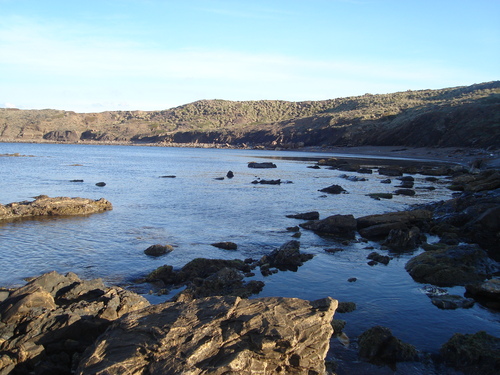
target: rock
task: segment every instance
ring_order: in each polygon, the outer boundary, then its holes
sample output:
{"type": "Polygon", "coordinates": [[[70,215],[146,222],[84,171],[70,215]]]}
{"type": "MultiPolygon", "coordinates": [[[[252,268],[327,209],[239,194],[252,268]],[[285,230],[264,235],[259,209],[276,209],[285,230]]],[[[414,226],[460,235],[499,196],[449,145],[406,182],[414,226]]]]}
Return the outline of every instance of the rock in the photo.
{"type": "Polygon", "coordinates": [[[355,311],[357,307],[355,303],[353,302],[339,302],[338,305],[337,312],[340,313],[349,313],[355,311]]]}
{"type": "Polygon", "coordinates": [[[290,232],[298,232],[300,231],[300,227],[299,226],[296,226],[292,227],[287,227],[286,230],[290,232]]]}
{"type": "Polygon", "coordinates": [[[444,295],[442,296],[435,296],[431,297],[431,301],[433,305],[437,306],[438,308],[448,310],[448,309],[467,308],[471,308],[474,304],[474,300],[469,298],[465,298],[461,296],[455,295],[444,295]]]}
{"type": "Polygon", "coordinates": [[[439,286],[447,286],[464,285],[482,281],[493,273],[499,270],[498,264],[489,258],[486,252],[476,245],[460,245],[441,250],[427,251],[416,256],[409,260],[405,266],[405,268],[416,282],[427,283],[439,286]]]}
{"type": "Polygon", "coordinates": [[[393,177],[402,176],[403,174],[401,168],[379,168],[378,171],[379,174],[382,175],[393,177]]]}
{"type": "Polygon", "coordinates": [[[398,195],[413,196],[417,193],[413,190],[411,189],[401,188],[403,189],[398,189],[394,191],[394,194],[398,195]]]}
{"type": "Polygon", "coordinates": [[[389,328],[380,326],[376,326],[369,329],[360,335],[358,339],[359,349],[359,355],[372,363],[379,365],[385,365],[394,366],[396,362],[409,361],[414,361],[418,359],[418,353],[414,346],[403,342],[395,337],[389,328]]]}
{"type": "Polygon", "coordinates": [[[220,180],[220,181],[224,180],[224,177],[217,177],[213,179],[216,180],[220,180]]]}
{"type": "Polygon", "coordinates": [[[212,246],[226,250],[237,250],[237,244],[233,242],[225,241],[227,242],[219,242],[210,244],[212,245],[212,246]]]}
{"type": "Polygon", "coordinates": [[[260,162],[262,163],[254,162],[249,162],[248,164],[248,168],[277,168],[277,167],[274,163],[270,162],[260,162]]]}
{"type": "Polygon", "coordinates": [[[384,179],[380,181],[380,183],[389,184],[393,183],[392,182],[392,180],[390,179],[384,179]]]}
{"type": "Polygon", "coordinates": [[[373,173],[372,169],[368,168],[359,168],[357,171],[357,173],[367,174],[371,174],[373,173]]]}
{"type": "Polygon", "coordinates": [[[356,282],[357,280],[357,278],[356,277],[352,277],[347,280],[349,282],[356,282]]]}
{"type": "Polygon", "coordinates": [[[98,200],[94,200],[83,198],[79,198],[57,197],[51,198],[45,195],[37,196],[32,202],[27,201],[11,203],[6,205],[0,205],[0,220],[16,219],[21,218],[29,218],[43,216],[59,216],[84,215],[112,210],[112,204],[103,198],[98,200]]]}
{"type": "Polygon", "coordinates": [[[344,249],[342,248],[325,248],[324,251],[330,253],[335,253],[344,251],[344,249]]]}
{"type": "Polygon", "coordinates": [[[95,184],[96,186],[101,187],[107,186],[106,185],[106,183],[104,182],[99,182],[95,184]]]}
{"type": "Polygon", "coordinates": [[[330,324],[338,302],[329,298],[311,302],[298,299],[273,297],[247,300],[236,297],[211,297],[194,300],[187,303],[163,303],[130,314],[118,321],[100,337],[92,349],[86,352],[76,371],[77,375],[98,374],[172,374],[238,374],[245,375],[258,374],[325,374],[325,360],[333,330],[330,324]]]}
{"type": "Polygon", "coordinates": [[[412,181],[402,181],[400,185],[398,187],[405,189],[412,189],[414,186],[414,182],[412,181]]]}
{"type": "Polygon", "coordinates": [[[273,180],[264,180],[259,179],[252,181],[252,184],[261,184],[274,185],[278,185],[282,183],[281,179],[273,180]]]}
{"type": "Polygon", "coordinates": [[[351,215],[333,215],[321,220],[315,220],[300,224],[299,226],[305,229],[311,230],[320,235],[324,235],[352,239],[355,237],[355,231],[357,226],[357,222],[355,218],[351,215]]]}
{"type": "Polygon", "coordinates": [[[414,226],[425,229],[430,226],[428,225],[432,219],[432,211],[421,209],[416,210],[397,212],[393,212],[382,214],[364,216],[357,219],[357,227],[360,234],[365,238],[377,240],[388,236],[391,230],[403,230],[411,228],[414,226]]]}
{"type": "Polygon", "coordinates": [[[166,245],[156,244],[147,248],[144,252],[146,255],[155,256],[160,256],[166,254],[167,254],[173,251],[173,247],[170,245],[166,245]]]}
{"type": "Polygon", "coordinates": [[[234,173],[230,170],[229,170],[226,175],[227,178],[232,178],[234,177],[234,173]]]}
{"type": "Polygon", "coordinates": [[[52,373],[70,374],[72,367],[76,367],[79,356],[108,327],[110,322],[129,312],[149,306],[147,299],[118,287],[105,287],[100,279],[92,280],[82,280],[72,273],[65,275],[51,272],[34,279],[24,286],[13,291],[0,305],[1,322],[0,327],[0,373],[36,373],[52,373]],[[65,360],[61,361],[62,356],[65,360]]]}
{"type": "Polygon", "coordinates": [[[347,193],[347,191],[339,185],[334,184],[326,188],[321,189],[318,191],[332,194],[336,194],[347,193]]]}
{"type": "Polygon", "coordinates": [[[491,279],[484,282],[467,285],[466,286],[467,295],[471,296],[484,306],[497,310],[500,310],[500,279],[491,279]]]}
{"type": "Polygon", "coordinates": [[[376,252],[371,252],[367,257],[367,259],[370,259],[376,262],[377,263],[381,263],[386,265],[390,262],[391,258],[389,256],[385,256],[380,254],[376,252]]]}
{"type": "Polygon", "coordinates": [[[84,180],[82,179],[73,179],[75,180],[70,180],[70,182],[76,182],[81,183],[79,182],[84,182],[84,180]]]}
{"type": "Polygon", "coordinates": [[[160,178],[176,178],[176,176],[174,175],[162,175],[164,176],[160,176],[160,178]]]}
{"type": "Polygon", "coordinates": [[[362,177],[354,176],[349,176],[344,174],[339,176],[339,178],[342,178],[348,180],[348,181],[357,182],[362,181],[360,182],[369,181],[366,178],[362,177]]]}
{"type": "Polygon", "coordinates": [[[500,338],[490,335],[483,331],[480,331],[474,334],[466,334],[456,333],[441,347],[440,352],[447,364],[467,374],[474,374],[495,375],[500,373],[500,338]]]}
{"type": "Polygon", "coordinates": [[[282,271],[286,271],[288,270],[296,272],[301,265],[305,262],[313,258],[313,254],[305,254],[300,252],[300,241],[292,240],[282,245],[280,248],[274,250],[268,255],[263,256],[259,262],[260,265],[268,265],[268,267],[274,267],[282,271]]]}
{"type": "Polygon", "coordinates": [[[462,190],[468,192],[478,192],[497,189],[500,188],[500,171],[493,169],[483,171],[477,175],[464,175],[457,177],[453,179],[452,185],[457,187],[457,190],[462,190]]]}
{"type": "Polygon", "coordinates": [[[391,250],[395,252],[401,252],[413,250],[419,246],[422,243],[426,241],[425,235],[423,235],[418,227],[413,227],[409,229],[392,229],[389,233],[387,239],[381,244],[387,247],[391,250]]]}
{"type": "Polygon", "coordinates": [[[371,193],[366,195],[376,200],[385,199],[391,199],[393,198],[393,194],[389,193],[371,193]]]}
{"type": "Polygon", "coordinates": [[[312,211],[310,212],[295,214],[286,215],[287,218],[301,219],[304,220],[318,220],[320,216],[318,211],[312,211]]]}

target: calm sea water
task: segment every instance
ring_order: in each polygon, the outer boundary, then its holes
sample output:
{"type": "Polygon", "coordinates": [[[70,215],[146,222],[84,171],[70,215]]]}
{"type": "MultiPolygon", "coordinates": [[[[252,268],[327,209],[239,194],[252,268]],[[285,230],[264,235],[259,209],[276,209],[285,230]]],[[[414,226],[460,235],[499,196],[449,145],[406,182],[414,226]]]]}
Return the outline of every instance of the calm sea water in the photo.
{"type": "MultiPolygon", "coordinates": [[[[323,156],[316,153],[115,146],[31,144],[6,144],[0,144],[0,154],[17,153],[33,157],[0,157],[0,204],[28,200],[40,194],[98,199],[103,197],[112,202],[114,210],[85,217],[43,219],[0,224],[0,286],[23,285],[23,278],[54,270],[64,273],[71,271],[84,278],[102,277],[107,283],[128,286],[131,279],[143,275],[164,264],[180,267],[195,257],[235,259],[258,258],[293,238],[287,227],[298,225],[302,221],[286,218],[287,214],[318,210],[322,218],[335,214],[352,214],[356,217],[402,209],[411,204],[449,198],[452,194],[440,183],[433,192],[422,191],[415,197],[396,197],[392,200],[375,201],[364,194],[375,192],[391,192],[396,188],[379,182],[384,176],[366,174],[367,182],[351,182],[339,177],[343,172],[326,169],[310,169],[311,161],[288,159],[323,156]],[[156,243],[174,245],[175,251],[160,258],[147,257],[142,251],[156,243]],[[326,196],[317,190],[338,183],[350,194],[326,196]],[[238,244],[237,252],[222,251],[209,244],[220,241],[232,241],[238,244]],[[246,164],[251,161],[271,161],[278,165],[276,169],[249,169],[246,164]],[[250,183],[258,177],[292,182],[279,185],[255,185],[250,183]],[[229,170],[234,172],[235,178],[220,180],[229,170]],[[95,186],[100,181],[107,182],[105,187],[95,186]],[[160,178],[173,174],[177,178],[160,178]],[[69,182],[82,178],[85,182],[69,182]]],[[[302,231],[301,250],[316,255],[296,272],[283,272],[264,278],[260,275],[254,276],[267,284],[260,296],[298,297],[311,300],[330,296],[339,300],[357,302],[357,311],[335,317],[347,320],[345,332],[352,337],[377,324],[389,327],[397,337],[426,351],[435,351],[456,332],[471,333],[483,330],[500,337],[500,315],[477,305],[468,310],[443,311],[434,306],[404,269],[405,263],[421,250],[394,258],[388,265],[368,266],[366,257],[372,250],[364,248],[371,245],[382,254],[386,254],[377,243],[356,243],[347,247],[334,240],[320,237],[311,232],[302,231]],[[345,251],[333,254],[323,251],[330,247],[344,247],[345,251]],[[358,278],[352,283],[346,280],[352,277],[358,278]]],[[[463,295],[464,287],[450,288],[450,293],[463,295]]],[[[148,296],[152,302],[163,302],[167,297],[148,296]]],[[[416,185],[430,185],[417,175],[416,185]]]]}

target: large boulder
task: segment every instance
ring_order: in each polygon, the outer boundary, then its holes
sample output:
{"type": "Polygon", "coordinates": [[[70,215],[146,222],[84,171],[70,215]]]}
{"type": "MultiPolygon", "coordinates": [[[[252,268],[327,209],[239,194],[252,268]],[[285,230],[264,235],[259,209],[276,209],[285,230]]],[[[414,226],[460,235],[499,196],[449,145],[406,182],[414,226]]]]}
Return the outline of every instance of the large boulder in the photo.
{"type": "Polygon", "coordinates": [[[110,322],[129,312],[149,306],[148,302],[143,297],[118,287],[105,287],[100,279],[92,280],[82,280],[72,273],[65,275],[52,272],[43,275],[15,290],[0,304],[0,374],[15,373],[31,373],[36,369],[37,373],[56,373],[69,374],[72,366],[76,366],[80,354],[108,327],[110,322]]]}
{"type": "Polygon", "coordinates": [[[446,286],[465,285],[470,283],[479,282],[489,277],[495,272],[499,270],[498,264],[489,258],[486,252],[476,245],[459,245],[443,249],[423,252],[409,260],[405,266],[405,268],[416,282],[428,283],[440,286],[446,286]]]}
{"type": "Polygon", "coordinates": [[[491,279],[484,282],[477,283],[466,285],[467,295],[471,296],[483,305],[496,310],[500,310],[500,279],[491,279]]]}
{"type": "Polygon", "coordinates": [[[451,339],[442,346],[440,351],[447,364],[467,374],[473,375],[477,374],[488,375],[495,375],[500,373],[500,338],[490,335],[483,331],[480,331],[474,334],[465,334],[457,333],[451,337],[451,339]]]}
{"type": "Polygon", "coordinates": [[[33,201],[16,202],[5,205],[0,205],[0,221],[5,220],[23,218],[28,218],[42,216],[59,216],[84,215],[111,210],[113,205],[110,202],[103,198],[96,200],[81,198],[57,197],[51,198],[45,195],[40,195],[33,201]]]}
{"type": "Polygon", "coordinates": [[[391,250],[395,252],[401,252],[413,250],[422,243],[426,240],[425,235],[423,235],[418,227],[413,227],[409,229],[405,228],[397,229],[392,229],[389,233],[386,239],[382,244],[387,247],[391,250]]]}
{"type": "Polygon", "coordinates": [[[351,215],[333,215],[321,220],[308,221],[308,222],[300,224],[299,226],[305,229],[311,230],[320,235],[332,236],[337,237],[352,239],[355,237],[355,232],[357,227],[357,223],[355,218],[351,215]]]}
{"type": "Polygon", "coordinates": [[[170,302],[152,306],[130,314],[118,321],[103,334],[91,349],[87,351],[76,372],[80,375],[101,374],[157,375],[162,374],[238,374],[242,375],[261,374],[325,374],[325,358],[333,331],[331,323],[338,302],[330,298],[311,302],[293,298],[281,298],[275,297],[247,300],[236,297],[211,297],[194,300],[188,303],[170,302]]]}

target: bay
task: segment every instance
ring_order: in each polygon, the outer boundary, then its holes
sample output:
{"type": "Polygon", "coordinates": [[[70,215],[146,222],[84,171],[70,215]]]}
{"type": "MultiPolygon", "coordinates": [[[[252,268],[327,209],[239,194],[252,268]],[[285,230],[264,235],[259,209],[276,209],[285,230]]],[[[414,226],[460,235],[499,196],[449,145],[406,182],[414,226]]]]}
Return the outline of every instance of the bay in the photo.
{"type": "MultiPolygon", "coordinates": [[[[404,209],[412,204],[450,198],[451,194],[444,183],[436,183],[434,192],[422,190],[414,197],[396,196],[391,200],[374,200],[365,194],[392,192],[396,187],[379,183],[385,176],[351,173],[346,174],[366,177],[369,181],[349,181],[340,177],[344,172],[326,169],[310,169],[314,159],[334,155],[302,152],[279,151],[84,145],[0,143],[0,154],[33,155],[18,157],[0,157],[0,204],[28,200],[40,194],[98,199],[104,197],[113,204],[113,211],[82,217],[37,219],[0,224],[0,286],[10,287],[22,285],[25,278],[49,271],[74,272],[84,278],[102,277],[106,283],[135,288],[131,281],[164,264],[180,267],[196,257],[232,259],[259,258],[293,238],[286,228],[303,222],[285,217],[289,214],[317,210],[322,218],[336,214],[352,214],[356,217],[404,209]],[[145,255],[143,250],[156,243],[174,245],[174,252],[156,259],[145,255]],[[317,191],[333,184],[342,185],[350,194],[328,195],[317,191]],[[272,161],[278,166],[274,169],[249,169],[246,164],[251,161],[272,161]],[[237,242],[238,250],[234,252],[217,249],[209,244],[222,241],[237,242]],[[283,180],[281,185],[251,184],[257,178],[283,180]],[[235,178],[224,177],[230,169],[235,178]],[[100,181],[107,183],[104,187],[95,186],[100,181]]],[[[302,230],[301,251],[316,255],[296,272],[281,272],[268,277],[254,276],[267,284],[259,296],[299,297],[311,300],[330,296],[339,300],[356,302],[358,310],[349,314],[336,314],[336,318],[347,320],[346,333],[352,337],[377,324],[391,328],[396,336],[420,349],[434,352],[456,332],[473,333],[482,330],[500,337],[500,315],[476,304],[472,309],[448,311],[439,310],[421,290],[423,285],[414,282],[404,269],[405,262],[421,251],[397,256],[387,265],[368,266],[366,257],[373,249],[386,255],[377,242],[355,243],[347,246],[331,238],[324,238],[302,230]],[[345,250],[331,255],[323,250],[332,247],[341,247],[345,250]],[[356,276],[357,282],[346,281],[356,276]]],[[[153,302],[162,302],[168,297],[144,294],[153,302]]],[[[416,175],[416,185],[429,185],[422,176],[416,175]]],[[[452,294],[464,294],[464,287],[449,288],[452,294]]]]}

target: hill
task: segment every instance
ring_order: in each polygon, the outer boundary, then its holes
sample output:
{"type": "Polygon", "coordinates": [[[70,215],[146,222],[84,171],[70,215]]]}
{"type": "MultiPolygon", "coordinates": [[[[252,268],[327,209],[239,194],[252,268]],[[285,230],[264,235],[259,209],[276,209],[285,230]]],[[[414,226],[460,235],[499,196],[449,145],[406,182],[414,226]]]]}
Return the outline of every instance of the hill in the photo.
{"type": "Polygon", "coordinates": [[[34,110],[0,109],[0,141],[33,142],[72,142],[108,143],[117,142],[175,144],[207,144],[240,147],[253,147],[258,146],[292,148],[307,146],[365,146],[463,147],[498,148],[500,144],[500,80],[468,86],[431,90],[408,91],[389,94],[358,96],[319,101],[290,102],[277,100],[247,101],[204,100],[161,111],[110,111],[98,113],[80,113],[56,110],[34,110]]]}

